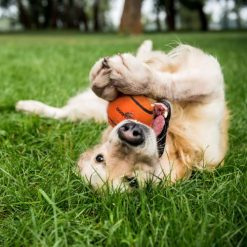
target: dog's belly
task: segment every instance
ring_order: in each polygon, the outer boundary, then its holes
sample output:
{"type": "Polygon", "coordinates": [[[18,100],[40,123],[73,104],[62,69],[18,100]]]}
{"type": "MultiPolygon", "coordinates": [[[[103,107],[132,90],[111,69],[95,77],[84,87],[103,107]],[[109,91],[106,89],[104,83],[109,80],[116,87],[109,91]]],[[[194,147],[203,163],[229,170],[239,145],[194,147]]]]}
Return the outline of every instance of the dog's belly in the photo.
{"type": "Polygon", "coordinates": [[[167,151],[171,157],[186,166],[211,169],[220,163],[224,156],[226,151],[222,142],[227,141],[222,138],[222,122],[225,121],[224,116],[225,104],[223,99],[218,99],[209,103],[199,103],[193,102],[181,104],[177,103],[173,104],[172,117],[169,128],[170,136],[167,141],[167,151]]]}
{"type": "Polygon", "coordinates": [[[190,131],[196,145],[201,149],[202,153],[202,160],[199,165],[204,168],[211,168],[215,166],[221,162],[224,156],[224,153],[222,149],[222,132],[221,127],[224,120],[224,111],[225,105],[224,101],[220,100],[216,100],[208,104],[199,105],[192,108],[188,110],[190,111],[185,112],[187,125],[187,131],[190,131]]]}

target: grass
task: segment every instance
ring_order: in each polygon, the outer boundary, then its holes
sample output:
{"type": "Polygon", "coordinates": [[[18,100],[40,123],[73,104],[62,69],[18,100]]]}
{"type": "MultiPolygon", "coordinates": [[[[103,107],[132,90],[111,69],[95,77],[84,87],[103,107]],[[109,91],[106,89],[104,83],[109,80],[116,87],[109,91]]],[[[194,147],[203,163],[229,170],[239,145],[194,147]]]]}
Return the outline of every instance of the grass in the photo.
{"type": "Polygon", "coordinates": [[[173,34],[147,35],[136,37],[126,37],[110,35],[81,35],[77,34],[7,35],[0,36],[0,83],[1,87],[0,110],[0,246],[180,246],[246,246],[247,240],[247,124],[247,88],[246,69],[247,33],[173,34]],[[222,66],[225,78],[227,98],[232,114],[232,122],[230,130],[230,149],[224,166],[213,173],[203,172],[195,172],[191,179],[166,188],[155,188],[151,186],[128,193],[99,193],[92,190],[77,177],[73,171],[77,158],[81,152],[98,142],[100,132],[106,127],[92,122],[78,123],[59,122],[25,115],[15,112],[13,107],[16,101],[22,99],[36,99],[58,106],[63,105],[68,98],[87,86],[89,69],[98,57],[126,51],[134,51],[140,42],[147,38],[154,39],[155,48],[167,50],[179,40],[199,47],[217,56],[222,66]]]}

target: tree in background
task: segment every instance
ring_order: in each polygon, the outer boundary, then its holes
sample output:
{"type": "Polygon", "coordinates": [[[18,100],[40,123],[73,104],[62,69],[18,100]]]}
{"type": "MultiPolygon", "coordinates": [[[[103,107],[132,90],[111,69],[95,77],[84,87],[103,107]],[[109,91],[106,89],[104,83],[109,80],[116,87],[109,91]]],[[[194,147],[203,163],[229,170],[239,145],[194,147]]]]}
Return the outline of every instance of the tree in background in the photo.
{"type": "MultiPolygon", "coordinates": [[[[65,1],[61,0],[45,0],[47,1],[39,0],[26,0],[28,1],[17,0],[17,4],[19,15],[19,20],[25,29],[35,29],[56,28],[58,27],[63,28],[74,29],[78,29],[81,24],[85,25],[84,26],[84,31],[88,31],[88,18],[86,13],[84,9],[84,1],[80,1],[80,2],[72,0],[65,1]]],[[[8,2],[13,2],[12,0],[8,2]]]]}
{"type": "Polygon", "coordinates": [[[166,14],[165,23],[168,31],[175,31],[176,29],[176,14],[177,12],[175,7],[176,3],[176,0],[154,0],[154,4],[156,12],[156,20],[157,30],[160,30],[160,26],[159,14],[161,10],[165,11],[166,14]]]}
{"type": "MultiPolygon", "coordinates": [[[[15,5],[18,10],[18,18],[16,15],[10,20],[13,27],[16,22],[20,23],[24,29],[79,29],[85,32],[91,31],[98,32],[114,30],[112,23],[107,14],[110,8],[111,4],[114,0],[0,0],[0,7],[6,8],[6,14],[9,7],[15,5]]],[[[204,5],[211,0],[152,0],[156,17],[154,21],[144,17],[143,19],[147,20],[146,24],[153,27],[156,23],[157,31],[161,31],[165,25],[167,31],[173,31],[179,28],[188,29],[192,30],[197,29],[207,31],[209,27],[209,18],[204,11],[204,5]],[[160,21],[160,13],[165,13],[165,21],[160,21]]],[[[142,3],[146,0],[125,0],[119,30],[122,33],[129,33],[138,34],[142,32],[141,15],[141,11],[142,3]]],[[[220,24],[222,29],[235,28],[242,29],[245,24],[241,19],[240,12],[243,7],[247,6],[247,0],[223,0],[225,5],[220,14],[220,24]],[[232,1],[235,3],[233,7],[232,1]],[[236,19],[233,17],[235,13],[236,19]]]]}
{"type": "Polygon", "coordinates": [[[182,5],[191,10],[194,10],[198,12],[200,23],[200,29],[203,31],[207,31],[208,29],[208,21],[207,16],[204,11],[204,5],[205,1],[203,0],[179,0],[182,5]]]}
{"type": "Polygon", "coordinates": [[[100,8],[100,0],[94,0],[93,7],[93,15],[94,31],[96,32],[100,31],[101,27],[100,26],[99,14],[100,8]]]}
{"type": "Polygon", "coordinates": [[[240,11],[242,7],[246,7],[247,5],[247,0],[235,0],[234,3],[235,1],[235,5],[234,10],[237,16],[237,25],[238,29],[241,29],[242,27],[241,19],[240,15],[240,11]]]}
{"type": "Polygon", "coordinates": [[[155,8],[159,10],[162,9],[164,10],[166,14],[166,18],[165,20],[167,28],[168,31],[172,31],[176,30],[176,16],[180,14],[180,12],[181,8],[176,9],[176,7],[179,3],[189,10],[196,11],[197,11],[200,23],[200,29],[204,31],[208,31],[208,22],[207,17],[203,9],[204,5],[204,0],[155,0],[155,8]]]}
{"type": "Polygon", "coordinates": [[[156,25],[156,29],[159,33],[160,32],[162,31],[161,27],[160,16],[159,18],[160,14],[160,13],[162,9],[161,10],[160,0],[154,0],[154,8],[156,19],[155,18],[156,25]]]}
{"type": "Polygon", "coordinates": [[[133,34],[140,34],[142,31],[141,16],[141,12],[142,0],[125,0],[124,7],[120,23],[119,31],[122,33],[133,34]]]}
{"type": "Polygon", "coordinates": [[[26,29],[30,29],[32,28],[31,17],[25,6],[23,5],[21,0],[17,0],[17,6],[19,11],[18,13],[18,17],[20,22],[25,28],[26,29]]]}
{"type": "Polygon", "coordinates": [[[240,0],[235,0],[235,5],[234,10],[236,14],[237,18],[237,25],[238,29],[241,29],[242,27],[240,14],[240,10],[242,6],[242,5],[246,5],[247,3],[247,1],[245,0],[246,1],[240,0]]]}
{"type": "Polygon", "coordinates": [[[233,0],[234,2],[234,7],[232,8],[229,7],[230,3],[230,1],[229,0],[225,0],[225,5],[223,9],[223,12],[221,18],[221,25],[223,29],[229,29],[231,25],[230,23],[229,16],[230,13],[235,13],[236,15],[236,27],[241,30],[242,26],[240,14],[240,12],[242,8],[247,6],[247,0],[233,0]]]}
{"type": "MultiPolygon", "coordinates": [[[[110,1],[112,0],[93,0],[92,8],[91,8],[90,4],[88,4],[89,6],[92,10],[93,29],[94,32],[98,32],[103,31],[107,28],[108,24],[109,24],[107,18],[107,14],[110,8],[110,1]]],[[[90,13],[90,9],[88,12],[90,13]]]]}
{"type": "Polygon", "coordinates": [[[176,17],[175,0],[165,0],[164,2],[166,14],[166,23],[168,31],[175,31],[176,27],[175,19],[176,17]]]}
{"type": "Polygon", "coordinates": [[[45,28],[81,29],[86,32],[89,31],[90,25],[93,31],[101,31],[106,23],[106,13],[109,9],[109,0],[41,0],[0,0],[0,6],[6,8],[11,5],[16,5],[18,9],[18,18],[21,25],[26,29],[47,29],[45,28]]]}

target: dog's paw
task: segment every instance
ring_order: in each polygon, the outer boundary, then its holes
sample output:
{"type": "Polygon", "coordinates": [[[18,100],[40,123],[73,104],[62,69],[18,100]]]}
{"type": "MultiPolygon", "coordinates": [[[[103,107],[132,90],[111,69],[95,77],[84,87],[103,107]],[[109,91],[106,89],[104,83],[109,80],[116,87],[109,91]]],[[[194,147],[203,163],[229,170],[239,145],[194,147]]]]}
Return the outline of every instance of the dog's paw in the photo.
{"type": "Polygon", "coordinates": [[[90,72],[90,77],[91,87],[95,94],[100,97],[106,100],[110,101],[116,98],[118,94],[118,93],[117,89],[113,86],[110,80],[110,76],[111,70],[108,65],[107,63],[107,59],[106,58],[98,60],[93,67],[90,72]]]}
{"type": "Polygon", "coordinates": [[[94,81],[96,77],[99,73],[103,66],[103,62],[104,58],[99,59],[96,63],[95,63],[91,69],[89,74],[89,78],[91,82],[94,81]]]}
{"type": "Polygon", "coordinates": [[[126,53],[124,54],[120,54],[109,58],[107,62],[111,70],[110,75],[110,80],[115,88],[119,91],[125,94],[135,95],[142,94],[148,94],[148,88],[150,80],[151,73],[147,65],[143,63],[133,55],[126,53]]]}
{"type": "Polygon", "coordinates": [[[91,86],[96,95],[109,101],[113,100],[117,97],[119,92],[126,94],[133,95],[149,95],[149,86],[151,79],[151,72],[147,65],[143,63],[138,59],[130,54],[126,53],[117,55],[107,58],[101,59],[97,62],[95,64],[91,70],[90,75],[91,86]]]}
{"type": "Polygon", "coordinates": [[[43,114],[44,104],[38,101],[30,100],[25,100],[23,101],[19,101],[17,102],[15,107],[17,111],[22,111],[28,113],[39,115],[43,114]]]}

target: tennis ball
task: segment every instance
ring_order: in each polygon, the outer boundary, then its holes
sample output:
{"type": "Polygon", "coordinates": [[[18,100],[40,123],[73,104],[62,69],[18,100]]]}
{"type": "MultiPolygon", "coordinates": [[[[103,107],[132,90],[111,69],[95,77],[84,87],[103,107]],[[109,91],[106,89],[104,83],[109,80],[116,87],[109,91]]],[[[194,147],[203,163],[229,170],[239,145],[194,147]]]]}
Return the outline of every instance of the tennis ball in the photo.
{"type": "Polygon", "coordinates": [[[152,124],[153,118],[153,106],[154,100],[144,96],[134,96],[124,95],[119,97],[113,101],[109,103],[107,110],[108,120],[109,124],[114,127],[116,125],[122,121],[127,119],[131,119],[136,120],[140,122],[149,126],[153,125],[152,124]]]}

